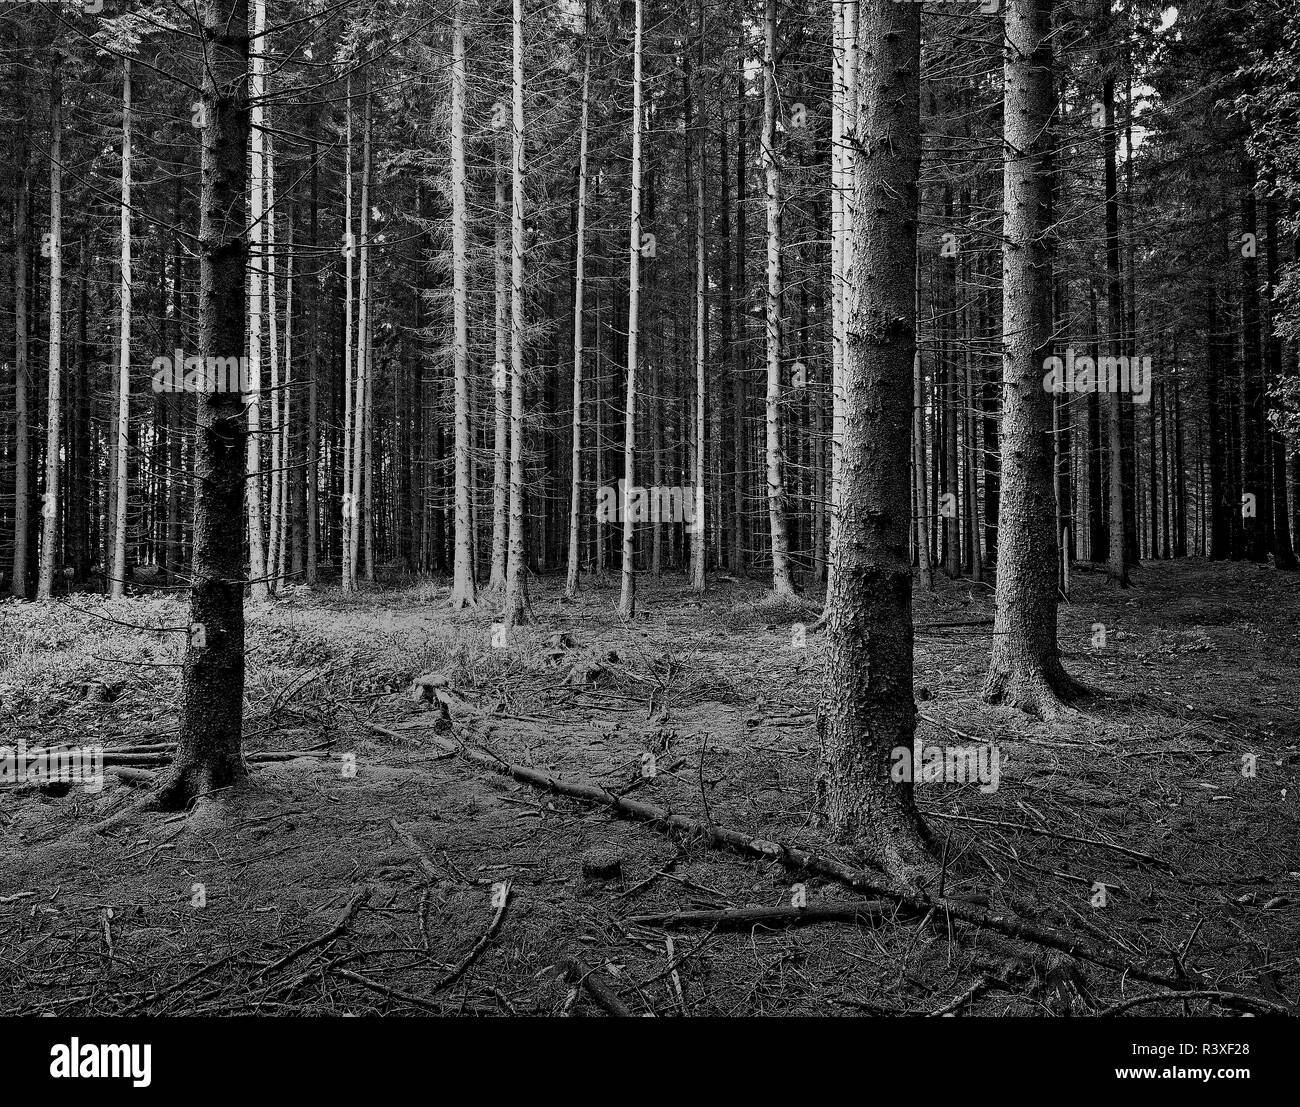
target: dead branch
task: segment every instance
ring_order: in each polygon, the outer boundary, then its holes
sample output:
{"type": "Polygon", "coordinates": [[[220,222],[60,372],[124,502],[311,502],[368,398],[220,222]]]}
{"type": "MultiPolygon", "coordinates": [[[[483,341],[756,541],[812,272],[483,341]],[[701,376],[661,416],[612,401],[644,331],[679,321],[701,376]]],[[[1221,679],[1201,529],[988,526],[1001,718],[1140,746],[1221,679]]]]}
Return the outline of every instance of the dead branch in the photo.
{"type": "Polygon", "coordinates": [[[839,922],[878,925],[894,905],[888,901],[873,900],[851,905],[795,907],[791,906],[734,908],[717,910],[677,911],[628,917],[626,923],[669,928],[701,926],[716,926],[723,929],[743,928],[762,925],[777,926],[795,926],[826,922],[839,922]]]}

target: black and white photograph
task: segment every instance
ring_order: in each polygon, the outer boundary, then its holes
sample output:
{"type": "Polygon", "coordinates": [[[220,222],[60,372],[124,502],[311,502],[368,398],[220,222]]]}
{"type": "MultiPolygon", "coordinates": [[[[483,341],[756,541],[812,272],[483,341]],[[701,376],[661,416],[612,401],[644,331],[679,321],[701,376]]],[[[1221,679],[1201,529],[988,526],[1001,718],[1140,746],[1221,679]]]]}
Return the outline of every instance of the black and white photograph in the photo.
{"type": "Polygon", "coordinates": [[[625,1051],[688,1065],[702,1048],[762,1087],[783,1057],[908,1055],[939,1091],[979,1054],[1005,1089],[1136,1086],[1260,1098],[1293,1062],[1300,969],[1300,2],[1279,0],[3,0],[0,4],[0,975],[0,1031],[16,1085],[86,1101],[108,1090],[236,1094],[254,1069],[310,1048],[314,1062],[278,1088],[340,1096],[331,1057],[394,1050],[357,1091],[399,1094],[405,1064],[460,1063],[475,1080],[523,1081],[534,1064],[608,1094],[653,1075],[625,1051]],[[570,1021],[653,1017],[637,1031],[570,1021]]]}

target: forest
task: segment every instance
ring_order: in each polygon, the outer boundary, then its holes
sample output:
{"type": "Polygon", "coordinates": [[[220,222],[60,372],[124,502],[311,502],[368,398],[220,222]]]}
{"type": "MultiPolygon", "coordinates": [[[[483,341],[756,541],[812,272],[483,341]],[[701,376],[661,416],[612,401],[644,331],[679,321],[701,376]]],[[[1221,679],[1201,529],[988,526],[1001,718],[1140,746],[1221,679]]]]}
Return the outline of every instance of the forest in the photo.
{"type": "Polygon", "coordinates": [[[0,1010],[10,1015],[889,1016],[1280,1016],[1300,1005],[1300,735],[1300,6],[1284,0],[38,0],[0,4],[0,121],[9,137],[0,190],[0,1010]]]}

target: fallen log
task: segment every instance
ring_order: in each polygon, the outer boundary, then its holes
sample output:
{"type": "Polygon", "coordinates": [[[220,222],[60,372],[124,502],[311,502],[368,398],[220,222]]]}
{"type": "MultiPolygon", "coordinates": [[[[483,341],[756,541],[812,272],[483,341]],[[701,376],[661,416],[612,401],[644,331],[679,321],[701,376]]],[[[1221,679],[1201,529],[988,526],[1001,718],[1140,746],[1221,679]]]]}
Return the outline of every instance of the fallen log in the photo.
{"type": "Polygon", "coordinates": [[[1021,919],[976,908],[966,901],[896,886],[870,874],[802,848],[757,837],[725,827],[707,825],[655,805],[617,796],[602,787],[562,779],[526,766],[512,764],[485,749],[449,739],[431,737],[431,743],[466,760],[537,788],[603,807],[616,814],[664,829],[694,835],[710,845],[775,862],[797,871],[813,872],[872,896],[885,897],[895,903],[899,909],[923,917],[932,912],[1015,939],[1053,949],[1143,981],[1178,990],[1193,988],[1197,981],[1171,974],[1156,972],[1131,963],[1117,951],[1107,950],[1080,936],[1021,919]]]}

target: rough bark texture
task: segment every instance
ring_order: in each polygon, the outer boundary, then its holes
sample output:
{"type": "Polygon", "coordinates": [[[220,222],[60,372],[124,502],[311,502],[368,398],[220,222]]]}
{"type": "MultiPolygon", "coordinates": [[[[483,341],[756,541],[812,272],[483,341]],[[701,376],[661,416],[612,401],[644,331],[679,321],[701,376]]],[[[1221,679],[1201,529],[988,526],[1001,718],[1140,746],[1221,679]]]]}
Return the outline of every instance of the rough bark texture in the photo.
{"type": "Polygon", "coordinates": [[[523,291],[524,237],[524,179],[525,131],[523,85],[523,25],[522,0],[513,0],[513,96],[510,332],[511,336],[510,472],[509,487],[508,551],[506,569],[504,623],[507,628],[531,621],[531,608],[528,595],[524,529],[523,487],[524,295],[523,291]]]}
{"type": "Polygon", "coordinates": [[[863,126],[858,147],[848,337],[844,365],[844,436],[841,473],[841,519],[833,558],[836,585],[829,604],[824,693],[818,716],[822,770],[819,787],[824,814],[840,836],[857,841],[889,875],[905,884],[924,883],[934,869],[926,832],[914,807],[911,781],[891,781],[891,751],[901,746],[911,752],[915,725],[910,555],[910,441],[916,337],[914,291],[920,150],[918,106],[919,9],[889,0],[875,0],[862,14],[859,43],[864,59],[859,104],[863,126]]]}
{"type": "Polygon", "coordinates": [[[461,4],[457,2],[453,17],[453,61],[451,85],[451,148],[454,330],[453,352],[455,444],[455,518],[453,582],[449,604],[454,611],[475,605],[476,599],[472,560],[472,542],[470,500],[470,441],[469,418],[467,246],[466,174],[464,125],[465,105],[465,38],[461,4]]]}
{"type": "Polygon", "coordinates": [[[43,527],[36,598],[43,601],[51,598],[57,553],[59,513],[61,378],[62,258],[62,89],[59,62],[56,58],[51,74],[50,107],[51,117],[50,168],[49,295],[47,430],[45,487],[42,504],[43,527]]]}
{"type": "MultiPolygon", "coordinates": [[[[165,809],[182,809],[204,793],[238,783],[247,773],[241,756],[244,659],[242,532],[246,424],[240,395],[230,390],[199,393],[194,472],[196,480],[189,643],[182,672],[177,754],[158,791],[165,809]]],[[[248,68],[249,49],[247,0],[207,0],[202,14],[207,43],[202,88],[206,125],[202,129],[199,253],[198,353],[205,357],[239,356],[244,348],[247,315],[245,302],[247,149],[249,135],[248,68]]]]}
{"type": "Polygon", "coordinates": [[[995,624],[989,669],[984,688],[984,699],[1047,716],[1057,714],[1077,688],[1061,667],[1057,647],[1057,546],[1053,487],[1052,394],[1044,388],[1044,361],[1051,347],[1051,261],[1045,225],[1049,188],[1046,171],[1053,105],[1050,0],[1009,0],[1005,12],[1003,405],[1001,494],[995,624]]]}
{"type": "Polygon", "coordinates": [[[586,228],[588,136],[590,79],[590,45],[584,52],[584,59],[575,239],[573,334],[573,354],[571,472],[569,533],[565,596],[575,599],[579,586],[581,535],[580,515],[581,507],[581,456],[584,335],[585,249],[586,228]]]}
{"type": "Polygon", "coordinates": [[[117,405],[117,435],[115,516],[113,524],[113,553],[109,582],[109,597],[120,598],[125,594],[128,481],[128,435],[130,412],[130,376],[132,297],[131,216],[131,71],[129,59],[123,59],[123,69],[120,216],[119,304],[120,312],[117,405]]]}
{"type": "Polygon", "coordinates": [[[777,128],[776,45],[777,0],[767,0],[765,26],[764,83],[764,128],[761,154],[765,177],[767,237],[765,445],[767,491],[774,591],[779,595],[794,595],[789,562],[781,407],[782,308],[781,237],[781,175],[775,151],[777,128]]]}
{"type": "Polygon", "coordinates": [[[643,14],[641,0],[637,0],[635,10],[631,185],[629,232],[629,282],[627,338],[627,370],[624,453],[624,488],[625,506],[622,532],[622,561],[619,611],[625,619],[635,614],[635,526],[632,512],[626,510],[626,497],[630,497],[635,479],[635,405],[637,389],[641,239],[642,191],[641,171],[643,90],[642,57],[643,14]]]}
{"type": "MultiPolygon", "coordinates": [[[[30,519],[29,510],[31,493],[29,425],[28,300],[28,238],[29,204],[33,168],[27,147],[26,122],[24,117],[19,145],[22,174],[17,186],[14,227],[15,380],[14,477],[15,481],[14,540],[10,589],[13,596],[20,599],[27,598],[29,584],[28,553],[30,519]]],[[[20,73],[24,67],[16,65],[15,70],[20,73]]]]}

